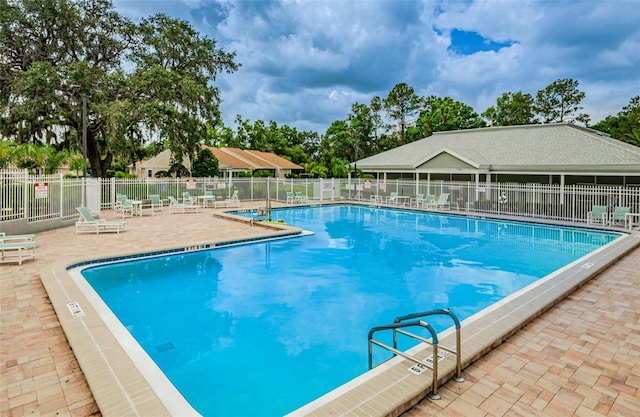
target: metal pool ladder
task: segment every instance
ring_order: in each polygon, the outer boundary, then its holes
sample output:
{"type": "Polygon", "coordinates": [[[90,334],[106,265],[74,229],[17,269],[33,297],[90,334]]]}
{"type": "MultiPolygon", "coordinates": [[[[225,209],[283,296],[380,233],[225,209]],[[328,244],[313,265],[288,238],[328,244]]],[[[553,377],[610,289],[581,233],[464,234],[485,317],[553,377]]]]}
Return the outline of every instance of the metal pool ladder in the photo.
{"type": "Polygon", "coordinates": [[[447,309],[436,309],[423,312],[415,313],[397,317],[392,324],[377,326],[370,329],[368,336],[368,361],[369,369],[372,369],[373,344],[377,345],[392,352],[394,356],[398,355],[410,360],[422,366],[432,369],[433,376],[432,385],[432,391],[429,395],[429,398],[436,400],[442,396],[437,392],[438,386],[438,350],[439,348],[456,356],[456,372],[453,380],[457,382],[463,382],[464,378],[461,374],[461,353],[460,322],[454,313],[447,309]],[[443,346],[439,346],[438,335],[430,324],[420,319],[431,315],[446,315],[452,318],[455,325],[456,333],[456,348],[454,349],[443,346]],[[397,334],[399,333],[432,346],[433,353],[430,362],[428,359],[422,360],[397,349],[397,334]],[[384,330],[393,330],[393,346],[387,345],[373,338],[374,333],[384,330]],[[427,329],[431,336],[431,341],[417,335],[410,333],[403,329],[409,327],[421,327],[427,329]]]}

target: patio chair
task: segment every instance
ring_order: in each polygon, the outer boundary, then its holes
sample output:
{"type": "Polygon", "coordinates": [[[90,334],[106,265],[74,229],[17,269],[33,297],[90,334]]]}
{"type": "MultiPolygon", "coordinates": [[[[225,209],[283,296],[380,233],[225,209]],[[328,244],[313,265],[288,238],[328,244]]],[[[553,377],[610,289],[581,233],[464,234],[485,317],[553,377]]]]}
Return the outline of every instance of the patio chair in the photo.
{"type": "Polygon", "coordinates": [[[178,202],[176,198],[172,196],[168,196],[169,202],[169,209],[170,213],[179,212],[183,213],[190,212],[198,212],[198,208],[197,204],[187,204],[178,202]]]}
{"type": "Polygon", "coordinates": [[[417,207],[421,205],[422,205],[422,201],[424,198],[424,194],[416,194],[416,196],[410,199],[410,206],[414,206],[417,207]]]}
{"type": "Polygon", "coordinates": [[[437,199],[428,204],[428,206],[433,208],[440,209],[438,208],[449,209],[450,207],[450,202],[448,201],[450,193],[441,193],[437,199]]]}
{"type": "Polygon", "coordinates": [[[225,204],[227,208],[232,204],[238,207],[240,203],[238,195],[238,190],[234,190],[231,196],[227,199],[225,199],[225,204]]]}
{"type": "Polygon", "coordinates": [[[421,203],[422,208],[428,207],[428,206],[433,204],[435,200],[436,196],[432,194],[429,194],[425,195],[421,203]]]}
{"type": "Polygon", "coordinates": [[[190,195],[191,194],[187,191],[182,193],[182,202],[183,204],[196,205],[196,199],[190,195]]]}
{"type": "Polygon", "coordinates": [[[151,205],[153,211],[161,211],[164,204],[160,197],[160,195],[149,195],[149,197],[151,205]]]}
{"type": "Polygon", "coordinates": [[[123,221],[107,221],[103,219],[95,219],[89,210],[85,207],[82,206],[75,209],[79,212],[79,219],[75,222],[76,234],[83,233],[94,233],[98,234],[102,232],[114,232],[119,233],[120,231],[124,231],[126,223],[123,221]]]}
{"type": "Polygon", "coordinates": [[[630,212],[630,207],[624,207],[616,206],[613,212],[610,217],[609,222],[612,226],[619,222],[623,224],[624,225],[626,220],[625,215],[630,212]]]}
{"type": "Polygon", "coordinates": [[[118,193],[116,195],[116,200],[115,205],[121,204],[125,201],[124,200],[128,199],[128,197],[126,194],[122,194],[118,193]]]}
{"type": "Polygon", "coordinates": [[[124,200],[116,202],[114,210],[118,212],[122,213],[123,220],[127,214],[128,213],[130,217],[133,216],[133,207],[132,200],[127,198],[124,199],[124,200]]]}
{"type": "Polygon", "coordinates": [[[391,192],[389,196],[387,196],[386,201],[387,204],[396,204],[397,202],[397,200],[398,192],[391,192]]]}
{"type": "Polygon", "coordinates": [[[599,223],[603,226],[607,224],[608,218],[607,206],[593,205],[591,211],[587,213],[587,224],[592,224],[599,223]]]}
{"type": "Polygon", "coordinates": [[[37,246],[35,234],[7,235],[3,231],[0,235],[0,263],[5,263],[16,262],[21,265],[24,260],[32,259],[35,258],[35,250],[37,246]]]}
{"type": "Polygon", "coordinates": [[[293,192],[288,191],[287,193],[286,191],[286,203],[289,204],[294,204],[295,202],[295,193],[293,192]]]}
{"type": "Polygon", "coordinates": [[[304,195],[302,192],[298,191],[296,192],[295,193],[295,198],[298,202],[303,203],[304,203],[308,202],[308,196],[304,195]]]}

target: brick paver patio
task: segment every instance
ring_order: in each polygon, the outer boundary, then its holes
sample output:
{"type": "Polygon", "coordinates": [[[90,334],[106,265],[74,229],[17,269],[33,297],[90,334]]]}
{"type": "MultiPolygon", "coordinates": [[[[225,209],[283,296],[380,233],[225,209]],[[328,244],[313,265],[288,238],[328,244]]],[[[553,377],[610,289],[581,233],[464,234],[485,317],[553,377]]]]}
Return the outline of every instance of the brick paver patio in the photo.
{"type": "MultiPolygon", "coordinates": [[[[640,248],[637,249],[463,372],[467,381],[461,384],[450,382],[441,387],[442,400],[436,401],[424,400],[404,415],[408,417],[431,416],[525,416],[534,415],[557,416],[640,416],[640,248]]],[[[0,265],[0,344],[0,416],[96,416],[100,413],[40,281],[40,271],[58,260],[130,251],[152,250],[173,243],[177,246],[217,238],[252,236],[258,233],[253,226],[212,217],[212,209],[196,214],[170,214],[166,210],[153,217],[127,218],[127,232],[120,234],[76,235],[73,227],[38,233],[39,246],[36,259],[25,264],[0,265]]],[[[106,212],[107,218],[113,218],[113,213],[106,212]]]]}

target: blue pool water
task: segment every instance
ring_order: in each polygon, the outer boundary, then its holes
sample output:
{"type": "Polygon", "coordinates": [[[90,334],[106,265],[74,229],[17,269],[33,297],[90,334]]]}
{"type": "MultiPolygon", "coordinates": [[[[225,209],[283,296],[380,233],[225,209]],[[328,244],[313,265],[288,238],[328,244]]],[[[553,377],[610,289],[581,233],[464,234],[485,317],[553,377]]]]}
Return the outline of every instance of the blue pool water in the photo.
{"type": "MultiPolygon", "coordinates": [[[[274,217],[315,233],[309,236],[134,260],[87,268],[81,273],[129,331],[194,408],[206,416],[276,416],[285,414],[367,371],[367,332],[371,327],[392,322],[396,316],[448,306],[461,320],[619,237],[615,233],[468,218],[362,206],[335,205],[312,208],[293,208],[274,211],[274,217]]],[[[430,318],[430,322],[440,332],[452,323],[430,318]]],[[[373,362],[387,359],[386,352],[378,351],[373,362]]]]}

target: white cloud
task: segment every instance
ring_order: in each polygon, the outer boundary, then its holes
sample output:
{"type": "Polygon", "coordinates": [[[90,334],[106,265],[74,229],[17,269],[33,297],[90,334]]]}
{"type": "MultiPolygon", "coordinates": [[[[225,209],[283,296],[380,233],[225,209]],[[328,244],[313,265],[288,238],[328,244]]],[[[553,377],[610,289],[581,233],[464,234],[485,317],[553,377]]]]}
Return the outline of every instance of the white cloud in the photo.
{"type": "Polygon", "coordinates": [[[586,93],[583,112],[590,114],[593,123],[616,113],[640,92],[640,32],[637,24],[640,2],[631,0],[609,1],[512,1],[508,0],[422,1],[360,0],[275,1],[117,0],[113,3],[120,12],[134,19],[160,12],[190,21],[195,28],[218,41],[218,47],[237,53],[237,61],[243,65],[237,73],[219,76],[224,122],[232,126],[236,114],[253,121],[260,119],[323,133],[333,121],[346,118],[353,102],[368,103],[375,94],[384,98],[396,83],[406,82],[422,95],[450,96],[471,106],[480,114],[503,93],[520,91],[533,94],[561,77],[579,80],[579,88],[586,93]],[[459,56],[449,49],[453,30],[475,33],[491,42],[516,42],[499,50],[459,56]]]}

